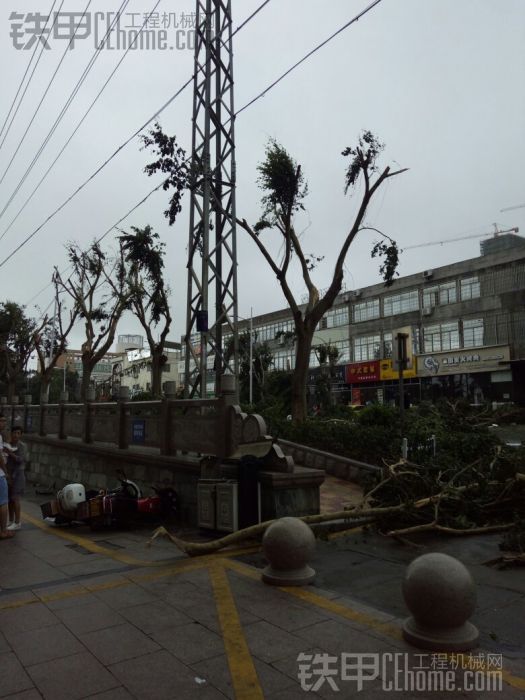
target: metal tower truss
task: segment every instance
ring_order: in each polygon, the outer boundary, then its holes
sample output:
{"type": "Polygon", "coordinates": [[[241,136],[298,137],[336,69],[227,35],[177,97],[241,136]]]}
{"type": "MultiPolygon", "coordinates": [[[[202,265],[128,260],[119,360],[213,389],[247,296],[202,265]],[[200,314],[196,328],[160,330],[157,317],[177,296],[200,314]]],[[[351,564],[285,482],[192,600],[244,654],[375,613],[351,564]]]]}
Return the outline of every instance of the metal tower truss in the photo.
{"type": "Polygon", "coordinates": [[[192,142],[191,202],[188,259],[187,317],[185,343],[185,396],[189,398],[204,398],[219,391],[219,378],[224,373],[238,374],[236,233],[235,220],[235,170],[232,23],[230,0],[196,0],[196,10],[192,142]],[[226,359],[223,326],[226,336],[233,336],[233,353],[226,359]]]}

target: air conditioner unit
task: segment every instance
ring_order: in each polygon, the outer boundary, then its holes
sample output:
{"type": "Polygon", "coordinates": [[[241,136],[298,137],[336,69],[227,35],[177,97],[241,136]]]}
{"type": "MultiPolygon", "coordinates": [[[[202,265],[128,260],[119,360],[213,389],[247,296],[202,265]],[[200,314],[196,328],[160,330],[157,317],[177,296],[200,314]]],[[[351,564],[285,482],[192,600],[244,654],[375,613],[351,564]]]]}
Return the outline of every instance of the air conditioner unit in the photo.
{"type": "Polygon", "coordinates": [[[362,294],[362,291],[359,289],[355,289],[357,290],[353,290],[352,294],[353,298],[360,298],[362,294]]]}
{"type": "Polygon", "coordinates": [[[433,277],[433,270],[426,270],[423,272],[423,276],[425,279],[429,279],[433,277]]]}
{"type": "Polygon", "coordinates": [[[278,338],[278,345],[283,346],[285,345],[285,339],[284,335],[280,335],[278,338]]]}
{"type": "Polygon", "coordinates": [[[428,316],[432,315],[433,309],[433,308],[429,306],[430,307],[424,307],[422,312],[423,314],[423,316],[428,316]]]}

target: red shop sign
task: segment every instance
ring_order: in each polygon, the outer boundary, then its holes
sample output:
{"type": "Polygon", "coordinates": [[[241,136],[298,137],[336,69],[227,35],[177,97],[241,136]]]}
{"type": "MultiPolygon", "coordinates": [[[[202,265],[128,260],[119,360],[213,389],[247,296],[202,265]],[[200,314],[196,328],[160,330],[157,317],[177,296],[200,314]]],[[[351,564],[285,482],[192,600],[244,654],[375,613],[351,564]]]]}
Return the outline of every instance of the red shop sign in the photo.
{"type": "Polygon", "coordinates": [[[380,363],[377,359],[373,361],[353,363],[345,366],[345,379],[347,384],[353,384],[372,381],[379,381],[380,377],[380,363]]]}

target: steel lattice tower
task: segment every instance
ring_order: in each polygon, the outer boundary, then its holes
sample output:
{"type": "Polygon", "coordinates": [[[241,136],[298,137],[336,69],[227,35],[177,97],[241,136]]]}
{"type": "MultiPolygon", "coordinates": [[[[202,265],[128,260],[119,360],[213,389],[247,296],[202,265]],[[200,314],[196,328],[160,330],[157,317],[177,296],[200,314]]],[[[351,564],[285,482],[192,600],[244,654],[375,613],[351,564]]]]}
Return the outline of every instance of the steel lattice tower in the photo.
{"type": "Polygon", "coordinates": [[[236,227],[235,222],[235,170],[232,23],[230,0],[196,0],[196,13],[193,106],[191,204],[188,255],[187,315],[185,345],[185,397],[205,398],[207,394],[207,381],[213,376],[215,394],[219,389],[219,378],[226,371],[238,376],[236,227]],[[234,352],[226,362],[224,349],[223,324],[233,337],[234,352]]]}

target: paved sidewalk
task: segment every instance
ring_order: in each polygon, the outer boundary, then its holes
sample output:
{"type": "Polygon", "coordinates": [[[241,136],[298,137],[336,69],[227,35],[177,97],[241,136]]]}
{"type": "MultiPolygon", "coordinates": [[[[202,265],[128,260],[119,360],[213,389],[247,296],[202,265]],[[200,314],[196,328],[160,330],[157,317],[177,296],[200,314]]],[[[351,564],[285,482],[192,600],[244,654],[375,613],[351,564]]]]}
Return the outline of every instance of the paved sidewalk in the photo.
{"type": "MultiPolygon", "coordinates": [[[[318,587],[279,589],[262,584],[257,566],[262,563],[256,548],[193,559],[182,556],[172,544],[162,540],[147,548],[148,530],[90,532],[86,527],[52,528],[41,520],[37,504],[26,502],[24,525],[13,540],[0,543],[0,699],[92,700],[225,698],[281,700],[358,697],[367,700],[392,696],[384,684],[393,681],[393,661],[406,662],[411,673],[431,662],[429,656],[403,643],[400,631],[400,611],[395,611],[384,596],[376,596],[379,605],[363,602],[363,592],[385,579],[390,589],[398,591],[405,561],[391,557],[388,563],[377,542],[366,543],[354,533],[319,545],[316,563],[318,587]],[[346,667],[351,680],[341,680],[342,654],[348,663],[355,662],[355,654],[365,654],[372,680],[363,680],[361,692],[357,692],[356,671],[346,667]],[[380,654],[389,662],[381,666],[380,654]],[[300,666],[303,670],[302,687],[299,678],[300,666]],[[361,577],[354,574],[363,565],[361,577]]],[[[504,683],[501,692],[455,690],[455,698],[525,698],[524,650],[504,656],[504,683]]],[[[512,607],[519,594],[500,577],[500,602],[505,599],[516,616],[520,608],[512,607]]],[[[405,690],[396,696],[411,699],[454,697],[450,693],[405,690]]],[[[465,676],[458,659],[453,673],[457,687],[465,688],[465,676]]],[[[481,669],[476,680],[487,679],[481,669]]]]}

